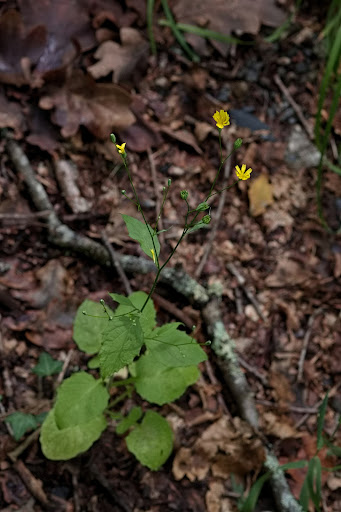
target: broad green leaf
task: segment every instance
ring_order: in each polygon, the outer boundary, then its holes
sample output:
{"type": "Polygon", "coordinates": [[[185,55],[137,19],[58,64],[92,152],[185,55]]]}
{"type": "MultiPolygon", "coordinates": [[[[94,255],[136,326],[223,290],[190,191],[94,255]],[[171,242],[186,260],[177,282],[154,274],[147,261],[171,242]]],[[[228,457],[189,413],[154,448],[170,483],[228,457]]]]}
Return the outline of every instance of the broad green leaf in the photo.
{"type": "Polygon", "coordinates": [[[35,416],[31,414],[27,414],[20,412],[16,412],[9,415],[4,421],[7,423],[9,423],[12,429],[14,438],[17,442],[26,432],[36,429],[38,425],[38,422],[35,416]]]}
{"type": "Polygon", "coordinates": [[[48,459],[55,460],[68,460],[87,450],[100,436],[107,426],[107,422],[102,414],[96,417],[92,418],[89,422],[71,426],[67,428],[59,429],[56,422],[55,415],[55,409],[52,408],[42,426],[40,440],[43,453],[48,459]]]}
{"type": "Polygon", "coordinates": [[[97,354],[89,360],[87,364],[88,368],[91,369],[96,369],[100,367],[100,359],[98,354],[97,354]]]}
{"type": "Polygon", "coordinates": [[[132,432],[130,432],[126,439],[127,445],[130,452],[133,453],[140,463],[152,470],[158,470],[166,461],[172,452],[173,446],[173,433],[167,421],[157,413],[153,411],[148,411],[145,415],[140,425],[136,426],[132,432]]]}
{"type": "Polygon", "coordinates": [[[181,323],[177,322],[166,324],[160,328],[156,328],[151,334],[149,338],[145,338],[145,342],[147,347],[153,355],[159,362],[168,367],[182,367],[196,365],[207,359],[207,355],[194,339],[189,336],[183,331],[177,330],[181,323]]]}
{"type": "MultiPolygon", "coordinates": [[[[154,307],[153,301],[150,299],[147,304],[142,313],[139,314],[139,322],[145,336],[149,335],[156,325],[156,311],[154,307]]],[[[119,316],[130,313],[134,314],[136,313],[136,309],[141,310],[148,296],[145,292],[138,291],[133,293],[129,296],[129,300],[133,303],[133,308],[121,305],[116,309],[115,314],[117,316],[119,316]]]]}
{"type": "Polygon", "coordinates": [[[131,308],[135,308],[134,307],[131,301],[128,297],[119,294],[113,293],[109,293],[110,297],[116,302],[117,302],[122,305],[127,306],[131,308]]]}
{"type": "Polygon", "coordinates": [[[130,237],[135,240],[138,241],[143,251],[149,258],[153,259],[152,250],[156,252],[158,256],[160,252],[160,245],[157,236],[154,232],[153,228],[148,224],[148,228],[145,223],[138,220],[130,216],[122,214],[123,219],[127,227],[130,237]]]}
{"type": "Polygon", "coordinates": [[[322,403],[319,408],[318,414],[317,427],[317,450],[320,450],[324,445],[324,441],[322,433],[323,433],[323,429],[325,417],[326,412],[328,403],[328,393],[329,395],[328,391],[326,395],[324,398],[322,403]]]}
{"type": "Polygon", "coordinates": [[[116,433],[119,434],[123,434],[131,427],[136,424],[136,423],[142,416],[142,411],[141,407],[135,407],[130,410],[130,411],[128,415],[122,420],[116,428],[116,433]]]}
{"type": "Polygon", "coordinates": [[[44,352],[40,354],[38,363],[36,365],[31,371],[41,377],[48,376],[58,373],[62,370],[63,364],[61,361],[56,360],[52,358],[50,354],[44,352]]]}
{"type": "Polygon", "coordinates": [[[80,372],[74,374],[69,378],[64,381],[57,391],[57,400],[54,409],[54,420],[58,429],[63,430],[69,427],[86,424],[95,418],[102,417],[103,412],[107,406],[109,398],[109,394],[100,379],[96,379],[91,375],[85,372],[80,372]]]}
{"type": "MultiPolygon", "coordinates": [[[[101,342],[101,335],[107,325],[110,321],[101,304],[87,299],[78,308],[73,327],[73,338],[79,349],[89,354],[95,354],[100,350],[101,342]],[[84,310],[88,314],[86,315],[82,314],[84,310]]],[[[107,306],[108,314],[112,313],[107,306]]]]}
{"type": "Polygon", "coordinates": [[[115,317],[107,326],[103,334],[103,341],[100,352],[100,364],[102,377],[106,378],[132,362],[135,357],[139,354],[144,341],[143,332],[141,328],[139,320],[136,315],[115,317]]]}
{"type": "Polygon", "coordinates": [[[134,369],[136,373],[135,387],[140,396],[150,402],[160,405],[171,402],[180,397],[185,391],[187,387],[195,383],[199,377],[199,371],[197,367],[193,366],[174,368],[170,368],[160,364],[158,360],[149,352],[145,355],[141,356],[138,361],[134,364],[134,369]]]}

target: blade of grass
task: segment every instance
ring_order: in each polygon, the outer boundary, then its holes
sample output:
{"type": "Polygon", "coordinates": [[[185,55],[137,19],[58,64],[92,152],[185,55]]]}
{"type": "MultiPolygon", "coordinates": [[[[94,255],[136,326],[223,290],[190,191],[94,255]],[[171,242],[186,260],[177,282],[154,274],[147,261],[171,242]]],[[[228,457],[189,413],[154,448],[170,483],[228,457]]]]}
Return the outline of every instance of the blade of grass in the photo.
{"type": "Polygon", "coordinates": [[[155,0],[147,0],[147,10],[146,14],[147,20],[147,28],[149,39],[150,46],[152,54],[155,56],[157,55],[157,51],[155,39],[153,29],[153,16],[154,10],[155,0]]]}
{"type": "Polygon", "coordinates": [[[193,51],[187,43],[177,25],[169,8],[167,0],[161,0],[162,8],[163,6],[164,13],[169,23],[175,37],[180,45],[191,60],[195,62],[199,62],[200,60],[199,56],[193,51]]]}
{"type": "Polygon", "coordinates": [[[329,395],[328,391],[326,395],[324,398],[322,403],[319,408],[318,412],[317,429],[317,451],[319,451],[324,445],[323,435],[322,437],[324,423],[326,411],[327,411],[328,399],[328,393],[329,395]]]}

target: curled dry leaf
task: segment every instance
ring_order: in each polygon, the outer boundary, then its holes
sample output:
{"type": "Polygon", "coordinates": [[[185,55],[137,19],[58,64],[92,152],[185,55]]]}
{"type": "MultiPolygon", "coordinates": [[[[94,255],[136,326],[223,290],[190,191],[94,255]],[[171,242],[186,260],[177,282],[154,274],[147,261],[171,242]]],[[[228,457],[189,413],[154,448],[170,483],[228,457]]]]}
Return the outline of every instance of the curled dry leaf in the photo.
{"type": "Polygon", "coordinates": [[[130,27],[125,27],[120,30],[121,45],[113,41],[106,41],[101,44],[97,50],[94,56],[99,61],[95,64],[88,67],[88,71],[95,79],[106,76],[112,72],[113,74],[113,82],[116,83],[128,80],[136,72],[137,68],[140,68],[147,63],[147,57],[149,45],[137,30],[130,27]]]}
{"type": "Polygon", "coordinates": [[[129,107],[131,103],[131,97],[129,93],[120,87],[114,84],[97,84],[92,77],[85,75],[79,71],[75,71],[62,89],[55,89],[49,95],[45,96],[40,99],[39,106],[43,109],[49,110],[54,109],[52,116],[52,121],[62,128],[61,132],[64,137],[69,137],[75,135],[81,125],[86,127],[93,135],[101,139],[106,139],[112,131],[121,131],[134,123],[135,118],[129,107]]]}
{"type": "Polygon", "coordinates": [[[0,128],[10,128],[14,130],[15,138],[20,138],[22,135],[22,133],[25,129],[25,121],[22,113],[19,104],[13,102],[9,102],[0,89],[0,128]]]}

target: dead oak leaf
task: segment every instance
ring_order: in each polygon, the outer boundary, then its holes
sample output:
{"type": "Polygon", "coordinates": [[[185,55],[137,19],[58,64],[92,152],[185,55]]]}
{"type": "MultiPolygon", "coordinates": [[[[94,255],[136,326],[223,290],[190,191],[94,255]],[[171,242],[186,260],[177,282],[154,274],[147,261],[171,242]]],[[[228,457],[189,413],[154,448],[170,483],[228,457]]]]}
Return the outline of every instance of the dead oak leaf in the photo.
{"type": "Polygon", "coordinates": [[[93,65],[88,67],[88,72],[96,79],[107,76],[111,71],[113,74],[113,82],[116,83],[128,80],[133,74],[139,68],[146,62],[147,53],[149,46],[145,39],[141,36],[140,32],[133,28],[129,27],[123,27],[120,31],[121,44],[111,41],[106,41],[101,44],[93,56],[99,61],[93,65]]]}
{"type": "Polygon", "coordinates": [[[248,194],[250,203],[250,211],[251,215],[255,217],[264,213],[267,207],[273,203],[273,192],[272,185],[269,183],[268,178],[265,174],[261,174],[260,176],[253,180],[251,180],[250,186],[248,190],[248,194]]]}
{"type": "Polygon", "coordinates": [[[112,131],[120,131],[127,128],[135,122],[135,117],[129,107],[131,103],[131,95],[126,91],[120,87],[114,84],[98,84],[88,75],[84,75],[79,71],[75,71],[62,89],[56,89],[49,95],[44,96],[40,100],[39,105],[42,109],[49,110],[54,109],[52,116],[52,121],[62,128],[60,133],[65,137],[69,137],[75,135],[81,125],[86,127],[92,134],[100,139],[106,139],[112,131]]]}
{"type": "MultiPolygon", "coordinates": [[[[176,0],[174,7],[174,13],[178,22],[201,26],[211,30],[219,32],[228,35],[234,32],[251,34],[256,35],[259,31],[262,24],[272,27],[276,27],[282,24],[285,19],[285,12],[276,6],[275,0],[261,0],[257,1],[251,0],[230,0],[227,2],[224,0],[216,0],[209,2],[205,0],[198,0],[196,3],[191,0],[176,0]]],[[[211,42],[224,55],[227,50],[227,46],[216,41],[211,42]]]]}
{"type": "Polygon", "coordinates": [[[46,29],[42,26],[36,26],[28,32],[23,25],[21,14],[15,10],[11,9],[2,14],[0,21],[0,81],[4,83],[13,84],[19,86],[30,83],[30,74],[27,69],[32,65],[36,65],[43,53],[46,42],[46,29]]]}

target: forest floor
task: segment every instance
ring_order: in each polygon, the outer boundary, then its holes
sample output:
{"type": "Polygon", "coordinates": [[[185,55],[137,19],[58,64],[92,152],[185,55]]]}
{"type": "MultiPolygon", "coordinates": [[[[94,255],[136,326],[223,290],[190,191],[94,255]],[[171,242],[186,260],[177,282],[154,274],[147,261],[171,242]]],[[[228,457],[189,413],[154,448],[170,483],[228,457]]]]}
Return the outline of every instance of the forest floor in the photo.
{"type": "MultiPolygon", "coordinates": [[[[235,341],[240,363],[251,387],[260,417],[260,430],[272,445],[281,464],[315,456],[318,407],[329,390],[324,430],[331,435],[341,415],[340,379],[341,367],[341,240],[324,229],[317,214],[315,183],[319,155],[311,139],[323,66],[322,31],[324,13],[301,10],[282,39],[270,44],[263,39],[288,17],[294,2],[253,2],[255,12],[246,11],[247,0],[239,0],[232,19],[225,2],[215,0],[200,11],[203,25],[208,20],[215,29],[240,34],[246,45],[228,45],[190,35],[187,39],[201,59],[197,64],[187,59],[169,29],[156,23],[162,16],[161,7],[153,20],[158,54],[151,57],[146,28],[145,1],[78,0],[71,3],[16,0],[0,4],[0,144],[0,420],[15,411],[38,414],[50,409],[58,375],[41,379],[31,371],[43,351],[64,363],[64,377],[87,367],[88,356],[78,351],[72,337],[72,323],[78,307],[85,298],[96,300],[107,297],[107,292],[127,293],[115,270],[50,243],[43,214],[37,212],[31,195],[5,147],[11,135],[26,154],[59,219],[75,231],[101,243],[104,232],[118,254],[144,255],[128,235],[120,213],[138,217],[135,206],[120,194],[123,188],[130,194],[130,185],[109,134],[114,131],[119,143],[125,142],[135,185],[150,224],[156,219],[163,187],[171,177],[172,181],[162,220],[164,230],[161,258],[166,258],[181,233],[185,211],[179,192],[187,188],[191,206],[202,202],[219,166],[218,133],[211,115],[223,108],[231,114],[231,125],[222,131],[224,153],[239,136],[244,143],[224,167],[218,188],[234,183],[234,165],[253,167],[251,179],[227,190],[223,209],[218,209],[219,197],[211,202],[212,228],[219,223],[206,260],[201,266],[210,230],[200,230],[186,237],[170,262],[206,286],[218,281],[223,288],[222,309],[225,328],[235,341]]],[[[174,404],[157,408],[171,423],[176,439],[174,453],[160,471],[153,473],[139,464],[111,425],[87,453],[64,463],[44,459],[36,431],[15,442],[8,423],[0,422],[0,509],[8,511],[140,511],[223,512],[236,511],[238,494],[230,473],[248,490],[261,470],[261,460],[249,456],[250,433],[239,421],[235,407],[220,378],[213,352],[206,346],[209,362],[201,365],[202,377],[174,404]],[[194,451],[198,440],[213,439],[224,436],[224,448],[220,447],[221,463],[194,451]],[[19,444],[21,452],[12,455],[19,444]]],[[[203,344],[208,337],[199,311],[169,287],[158,285],[154,299],[160,322],[176,320],[195,327],[194,337],[203,344]]],[[[329,225],[336,230],[341,218],[340,176],[325,170],[323,181],[323,209],[329,225]]],[[[323,473],[323,512],[341,511],[341,475],[323,473]]],[[[169,2],[178,21],[195,23],[199,15],[188,0],[169,2]]],[[[301,469],[286,473],[291,490],[297,499],[307,470],[301,469]]],[[[153,275],[127,274],[132,289],[149,291],[153,275]]],[[[256,510],[275,510],[269,488],[265,488],[256,510]]],[[[338,460],[324,449],[319,454],[323,466],[334,466],[338,460]]],[[[126,414],[134,404],[148,406],[135,394],[120,410],[126,414]]],[[[341,139],[341,116],[335,118],[333,138],[341,139]]]]}

